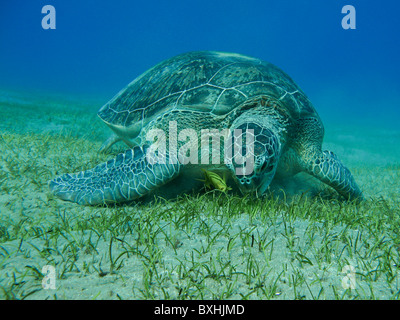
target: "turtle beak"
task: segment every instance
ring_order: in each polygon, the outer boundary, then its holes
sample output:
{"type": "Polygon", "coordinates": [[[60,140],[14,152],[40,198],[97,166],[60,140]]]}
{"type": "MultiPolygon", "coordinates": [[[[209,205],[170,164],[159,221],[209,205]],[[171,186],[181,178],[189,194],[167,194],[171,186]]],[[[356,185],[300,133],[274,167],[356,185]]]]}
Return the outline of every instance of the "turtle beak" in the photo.
{"type": "Polygon", "coordinates": [[[255,194],[257,191],[257,186],[253,180],[254,179],[248,180],[246,180],[243,184],[240,180],[238,183],[239,188],[243,195],[244,194],[255,194]]]}
{"type": "Polygon", "coordinates": [[[259,196],[265,193],[273,178],[275,173],[274,169],[273,172],[266,172],[262,174],[256,175],[254,175],[250,177],[243,177],[240,179],[238,179],[238,184],[240,191],[244,194],[253,194],[259,196]]]}

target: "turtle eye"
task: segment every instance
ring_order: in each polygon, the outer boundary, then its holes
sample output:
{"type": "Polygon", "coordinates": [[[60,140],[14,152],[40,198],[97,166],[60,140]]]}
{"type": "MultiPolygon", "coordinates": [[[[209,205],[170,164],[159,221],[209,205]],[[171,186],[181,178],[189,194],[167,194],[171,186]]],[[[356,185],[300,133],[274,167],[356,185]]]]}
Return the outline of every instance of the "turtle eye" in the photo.
{"type": "Polygon", "coordinates": [[[263,172],[271,172],[273,169],[273,165],[271,164],[268,163],[270,162],[264,162],[260,169],[262,173],[263,172]]]}
{"type": "Polygon", "coordinates": [[[261,171],[264,171],[267,167],[267,162],[264,162],[262,166],[261,167],[261,171]]]}

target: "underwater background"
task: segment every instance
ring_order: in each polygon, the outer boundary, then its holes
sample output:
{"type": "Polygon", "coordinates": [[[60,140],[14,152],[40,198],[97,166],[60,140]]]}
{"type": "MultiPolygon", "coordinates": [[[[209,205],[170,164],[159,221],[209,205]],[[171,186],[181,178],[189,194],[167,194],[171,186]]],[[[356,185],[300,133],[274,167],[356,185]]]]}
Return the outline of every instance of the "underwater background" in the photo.
{"type": "Polygon", "coordinates": [[[309,97],[324,120],[334,119],[339,121],[352,119],[361,122],[367,120],[384,125],[389,122],[396,125],[395,119],[399,116],[399,97],[400,47],[398,37],[400,30],[398,15],[400,4],[393,0],[385,0],[378,3],[371,1],[319,1],[315,0],[299,1],[257,1],[120,1],[16,1],[3,1],[0,5],[0,86],[5,89],[45,92],[95,99],[101,104],[106,102],[137,76],[160,61],[187,51],[208,50],[235,52],[252,56],[271,62],[286,71],[309,97]],[[41,25],[42,18],[41,7],[50,3],[56,10],[56,30],[44,30],[41,25]],[[344,16],[340,10],[348,4],[353,5],[356,10],[356,29],[343,30],[341,23],[344,16]]]}
{"type": "Polygon", "coordinates": [[[151,298],[194,299],[230,299],[357,298],[398,299],[400,290],[399,265],[400,126],[400,111],[400,3],[394,0],[372,1],[348,0],[289,0],[115,1],[7,0],[0,3],[0,298],[67,299],[147,299],[151,298]],[[234,196],[226,200],[217,194],[178,200],[172,203],[140,204],[134,207],[92,208],[63,202],[49,195],[47,182],[59,174],[83,170],[112,157],[96,152],[111,131],[96,116],[97,110],[140,74],[161,61],[184,52],[210,50],[241,53],[271,62],[286,72],[307,95],[321,117],[325,127],[324,147],[334,151],[352,172],[366,199],[365,203],[343,205],[335,201],[284,203],[273,200],[254,202],[234,196]],[[356,29],[342,29],[342,7],[352,4],[356,11],[356,29]],[[56,9],[56,29],[42,29],[42,8],[50,4],[56,9]],[[45,265],[56,266],[57,287],[50,290],[42,283],[45,265]],[[351,290],[343,284],[343,269],[346,265],[357,270],[357,288],[351,290]]]}

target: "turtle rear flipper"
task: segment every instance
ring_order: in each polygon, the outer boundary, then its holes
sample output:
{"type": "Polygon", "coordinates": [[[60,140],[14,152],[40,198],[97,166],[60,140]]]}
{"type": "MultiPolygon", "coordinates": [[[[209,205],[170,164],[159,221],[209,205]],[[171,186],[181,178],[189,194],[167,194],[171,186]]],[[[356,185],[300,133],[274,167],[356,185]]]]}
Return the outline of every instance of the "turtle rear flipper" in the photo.
{"type": "Polygon", "coordinates": [[[124,202],[139,198],[144,195],[166,183],[178,175],[181,166],[179,163],[173,164],[169,164],[168,158],[161,163],[153,163],[152,165],[146,156],[147,146],[141,147],[136,147],[118,155],[117,157],[92,169],[73,174],[65,174],[49,182],[49,186],[52,193],[61,199],[86,205],[93,205],[124,202]]]}
{"type": "Polygon", "coordinates": [[[345,167],[333,152],[326,150],[317,155],[312,161],[310,161],[306,167],[306,172],[307,172],[332,187],[340,194],[348,200],[355,200],[359,201],[363,199],[363,195],[349,169],[345,167]]]}

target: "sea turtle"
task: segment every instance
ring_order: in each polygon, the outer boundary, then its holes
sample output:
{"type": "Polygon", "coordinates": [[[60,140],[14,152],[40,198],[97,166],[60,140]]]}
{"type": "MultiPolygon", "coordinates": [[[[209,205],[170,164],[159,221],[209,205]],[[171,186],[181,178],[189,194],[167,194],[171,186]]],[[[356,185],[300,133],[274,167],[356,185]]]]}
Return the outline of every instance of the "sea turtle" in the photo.
{"type": "Polygon", "coordinates": [[[288,178],[300,172],[306,172],[332,187],[345,198],[351,200],[362,200],[362,194],[351,173],[331,151],[322,151],[321,147],[324,134],[324,129],[320,118],[308,98],[289,76],[272,64],[240,54],[204,51],[185,53],[161,62],[138,77],[99,110],[98,115],[114,131],[114,136],[105,142],[102,149],[107,149],[118,140],[123,140],[130,149],[111,160],[87,171],[59,176],[49,183],[52,193],[61,199],[88,205],[127,202],[155,192],[167,184],[170,191],[176,187],[177,178],[186,174],[183,184],[202,170],[219,171],[229,176],[243,193],[264,194],[275,175],[288,178]],[[193,133],[202,139],[206,148],[214,133],[220,133],[219,140],[208,149],[199,146],[199,141],[192,137],[193,133]],[[214,151],[230,151],[226,146],[231,146],[230,156],[213,155],[214,151]],[[210,134],[204,141],[203,132],[210,134]]]}

